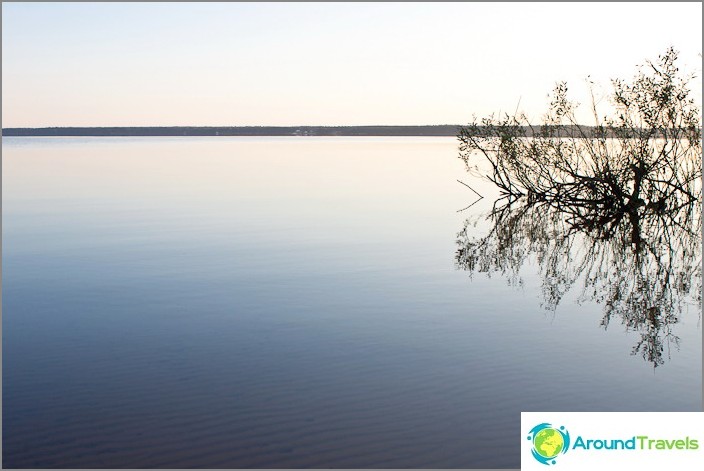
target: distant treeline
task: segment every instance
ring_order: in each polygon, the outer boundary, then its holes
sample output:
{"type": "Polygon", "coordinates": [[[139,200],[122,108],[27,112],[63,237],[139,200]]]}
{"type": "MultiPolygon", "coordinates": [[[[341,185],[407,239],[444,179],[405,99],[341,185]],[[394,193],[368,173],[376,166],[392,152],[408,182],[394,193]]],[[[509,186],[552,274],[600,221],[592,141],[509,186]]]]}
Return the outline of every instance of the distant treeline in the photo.
{"type": "MultiPolygon", "coordinates": [[[[8,128],[2,129],[3,136],[101,136],[105,137],[132,136],[453,136],[457,136],[462,126],[458,125],[426,125],[424,126],[308,126],[286,127],[255,126],[237,127],[71,127],[19,128],[8,128]]],[[[597,128],[589,126],[561,126],[550,129],[556,137],[597,136],[597,128]]],[[[533,128],[522,126],[524,135],[529,136],[533,135],[533,130],[545,129],[538,126],[533,128]]],[[[611,131],[602,129],[608,138],[614,136],[611,131]]],[[[483,127],[476,128],[481,132],[483,127]]]]}
{"type": "Polygon", "coordinates": [[[337,126],[333,127],[317,126],[282,127],[260,126],[234,127],[60,127],[38,128],[6,128],[2,130],[4,136],[456,136],[461,126],[455,125],[438,125],[436,126],[337,126]]]}

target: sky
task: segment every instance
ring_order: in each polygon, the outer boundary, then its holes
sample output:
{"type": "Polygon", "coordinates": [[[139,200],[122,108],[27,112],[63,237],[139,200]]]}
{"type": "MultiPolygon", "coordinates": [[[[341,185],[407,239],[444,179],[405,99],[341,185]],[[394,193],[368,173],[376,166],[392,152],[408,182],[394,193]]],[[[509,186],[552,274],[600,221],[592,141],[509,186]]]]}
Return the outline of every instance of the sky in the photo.
{"type": "MultiPolygon", "coordinates": [[[[637,65],[656,58],[671,45],[680,52],[680,69],[698,74],[691,87],[701,103],[702,3],[6,3],[2,4],[2,127],[89,126],[242,126],[464,124],[493,113],[525,112],[533,122],[539,122],[549,103],[547,96],[557,81],[567,81],[570,93],[578,102],[588,104],[587,77],[596,83],[596,96],[604,105],[612,78],[632,79],[637,65]]],[[[583,123],[591,124],[583,105],[583,123]]]]}

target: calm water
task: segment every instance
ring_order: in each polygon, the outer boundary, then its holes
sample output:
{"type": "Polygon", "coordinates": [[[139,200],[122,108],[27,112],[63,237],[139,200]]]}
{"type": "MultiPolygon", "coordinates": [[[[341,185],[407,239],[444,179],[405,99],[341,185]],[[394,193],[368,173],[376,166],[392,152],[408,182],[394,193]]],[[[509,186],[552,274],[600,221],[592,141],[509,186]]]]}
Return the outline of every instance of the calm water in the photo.
{"type": "Polygon", "coordinates": [[[479,221],[468,229],[479,235],[489,229],[478,216],[491,207],[492,188],[465,175],[453,138],[3,138],[3,467],[228,467],[446,468],[519,467],[520,411],[692,411],[701,409],[702,336],[698,305],[687,306],[672,329],[680,344],[667,343],[659,368],[631,352],[641,335],[616,321],[601,328],[602,306],[568,292],[554,312],[544,308],[540,280],[528,263],[520,285],[456,268],[457,237],[469,217],[479,221]],[[455,180],[462,179],[489,197],[463,212],[476,196],[455,180]]]}

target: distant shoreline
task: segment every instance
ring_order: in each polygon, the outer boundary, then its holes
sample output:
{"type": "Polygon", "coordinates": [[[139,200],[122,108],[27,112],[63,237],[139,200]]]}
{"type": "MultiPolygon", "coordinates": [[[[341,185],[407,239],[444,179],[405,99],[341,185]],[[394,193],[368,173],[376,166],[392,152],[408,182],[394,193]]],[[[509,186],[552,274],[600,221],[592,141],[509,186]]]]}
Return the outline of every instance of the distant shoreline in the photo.
{"type": "MultiPolygon", "coordinates": [[[[287,136],[326,136],[371,137],[375,136],[384,137],[420,137],[425,136],[448,137],[456,137],[464,125],[433,125],[399,126],[391,125],[387,126],[293,126],[289,127],[265,126],[207,127],[187,126],[163,127],[53,127],[31,128],[2,128],[2,135],[8,137],[143,137],[236,136],[260,136],[264,137],[287,136]]],[[[594,126],[571,126],[552,126],[555,137],[589,137],[598,135],[594,126]]],[[[533,130],[528,126],[523,126],[525,136],[533,136],[533,130]]],[[[615,137],[612,131],[607,129],[606,137],[615,137]]],[[[536,131],[542,126],[535,126],[536,131]]]]}
{"type": "Polygon", "coordinates": [[[457,135],[461,126],[457,125],[428,125],[426,126],[307,126],[285,127],[261,126],[227,127],[188,127],[184,126],[172,127],[55,127],[33,128],[2,128],[2,136],[102,136],[106,137],[131,136],[449,136],[453,137],[457,135]]]}

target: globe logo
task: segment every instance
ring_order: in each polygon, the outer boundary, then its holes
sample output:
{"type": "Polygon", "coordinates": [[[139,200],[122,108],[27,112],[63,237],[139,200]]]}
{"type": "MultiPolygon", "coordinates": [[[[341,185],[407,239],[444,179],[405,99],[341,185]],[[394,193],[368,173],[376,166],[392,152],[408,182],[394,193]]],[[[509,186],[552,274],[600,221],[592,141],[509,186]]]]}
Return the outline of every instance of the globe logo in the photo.
{"type": "Polygon", "coordinates": [[[539,462],[546,465],[556,464],[556,459],[558,455],[566,453],[569,449],[570,437],[564,426],[555,429],[550,423],[541,423],[530,430],[530,435],[526,438],[532,442],[532,456],[539,462]]]}

